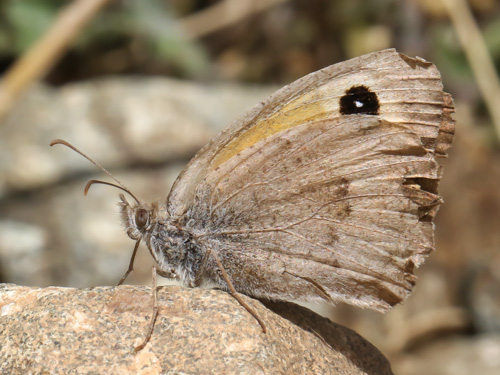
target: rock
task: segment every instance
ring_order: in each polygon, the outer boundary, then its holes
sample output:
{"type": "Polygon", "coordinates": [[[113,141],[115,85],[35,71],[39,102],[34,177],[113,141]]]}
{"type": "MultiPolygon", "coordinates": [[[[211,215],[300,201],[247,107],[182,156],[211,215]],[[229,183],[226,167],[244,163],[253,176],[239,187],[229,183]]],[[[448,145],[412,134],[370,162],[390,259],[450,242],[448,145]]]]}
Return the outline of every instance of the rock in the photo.
{"type": "Polygon", "coordinates": [[[441,337],[440,340],[429,342],[424,346],[410,353],[404,353],[399,356],[399,360],[394,364],[394,372],[398,374],[415,375],[469,375],[473,374],[490,375],[498,375],[500,366],[500,336],[497,334],[482,334],[471,336],[455,336],[441,337]]]}
{"type": "Polygon", "coordinates": [[[12,374],[43,373],[159,374],[163,373],[202,374],[206,373],[223,374],[366,374],[375,375],[392,374],[389,363],[378,350],[354,332],[317,315],[306,309],[290,303],[266,303],[267,308],[259,301],[243,296],[265,322],[268,332],[264,334],[254,318],[232,297],[224,291],[201,289],[185,289],[177,286],[163,287],[159,290],[160,310],[152,338],[143,350],[135,354],[132,349],[141,343],[146,334],[152,307],[151,289],[144,287],[121,286],[84,289],[62,288],[33,288],[2,284],[0,288],[0,328],[2,345],[0,351],[0,372],[12,374]]]}

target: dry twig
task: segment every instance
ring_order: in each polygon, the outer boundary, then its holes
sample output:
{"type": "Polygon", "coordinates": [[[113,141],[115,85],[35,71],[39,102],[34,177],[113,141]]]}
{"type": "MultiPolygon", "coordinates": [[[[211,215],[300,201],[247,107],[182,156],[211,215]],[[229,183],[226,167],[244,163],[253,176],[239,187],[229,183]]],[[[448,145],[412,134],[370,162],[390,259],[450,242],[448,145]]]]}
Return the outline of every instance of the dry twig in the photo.
{"type": "Polygon", "coordinates": [[[39,79],[57,62],[60,57],[67,49],[76,36],[101,8],[112,0],[76,0],[61,11],[58,17],[47,32],[7,71],[0,82],[0,121],[16,100],[31,83],[39,79]]]}
{"type": "Polygon", "coordinates": [[[497,133],[497,136],[500,140],[500,105],[497,104],[500,97],[500,80],[496,71],[492,60],[479,28],[466,1],[464,0],[442,0],[446,8],[472,69],[480,90],[484,99],[497,133]]]}
{"type": "MultiPolygon", "coordinates": [[[[0,83],[0,120],[2,119],[17,99],[31,83],[41,78],[57,62],[60,57],[68,48],[76,36],[102,7],[112,0],[76,0],[62,10],[59,16],[50,28],[33,47],[22,56],[3,77],[0,83]]],[[[178,26],[186,31],[189,38],[197,38],[233,24],[249,16],[288,0],[225,0],[207,9],[178,21],[178,26]]]]}
{"type": "Polygon", "coordinates": [[[261,12],[273,6],[283,3],[288,0],[224,0],[206,9],[186,17],[179,21],[179,27],[185,30],[189,38],[194,39],[198,38],[234,24],[256,13],[261,12]]]}

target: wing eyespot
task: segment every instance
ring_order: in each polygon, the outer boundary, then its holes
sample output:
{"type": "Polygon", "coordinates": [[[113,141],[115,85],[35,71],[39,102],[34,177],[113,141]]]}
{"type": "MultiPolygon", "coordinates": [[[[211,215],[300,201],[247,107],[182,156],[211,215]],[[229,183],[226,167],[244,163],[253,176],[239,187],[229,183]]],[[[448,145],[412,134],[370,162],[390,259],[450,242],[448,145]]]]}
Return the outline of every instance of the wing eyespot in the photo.
{"type": "Polygon", "coordinates": [[[380,105],[377,94],[365,86],[361,85],[359,86],[354,86],[345,91],[345,95],[340,98],[340,114],[345,115],[360,114],[375,115],[379,114],[380,105]]]}

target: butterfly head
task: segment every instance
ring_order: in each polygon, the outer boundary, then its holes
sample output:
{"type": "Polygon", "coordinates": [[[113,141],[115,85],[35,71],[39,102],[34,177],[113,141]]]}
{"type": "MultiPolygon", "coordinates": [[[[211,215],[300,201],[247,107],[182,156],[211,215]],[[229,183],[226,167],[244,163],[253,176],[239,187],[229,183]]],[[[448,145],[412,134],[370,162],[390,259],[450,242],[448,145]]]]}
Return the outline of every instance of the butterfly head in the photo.
{"type": "Polygon", "coordinates": [[[151,232],[157,221],[159,206],[157,202],[150,204],[137,202],[131,205],[126,199],[124,195],[120,193],[120,200],[119,205],[123,224],[129,237],[134,240],[141,240],[146,234],[151,232]]]}
{"type": "Polygon", "coordinates": [[[49,144],[52,145],[60,144],[70,148],[84,157],[111,177],[117,183],[113,183],[99,180],[89,180],[85,187],[84,192],[85,196],[93,184],[103,184],[115,187],[129,194],[135,201],[134,205],[130,205],[122,193],[120,196],[120,207],[122,219],[127,233],[129,237],[135,240],[139,240],[143,238],[145,234],[151,231],[155,224],[159,206],[158,203],[146,204],[142,203],[135,195],[116,178],[102,166],[70,143],[60,139],[56,139],[49,144]]]}

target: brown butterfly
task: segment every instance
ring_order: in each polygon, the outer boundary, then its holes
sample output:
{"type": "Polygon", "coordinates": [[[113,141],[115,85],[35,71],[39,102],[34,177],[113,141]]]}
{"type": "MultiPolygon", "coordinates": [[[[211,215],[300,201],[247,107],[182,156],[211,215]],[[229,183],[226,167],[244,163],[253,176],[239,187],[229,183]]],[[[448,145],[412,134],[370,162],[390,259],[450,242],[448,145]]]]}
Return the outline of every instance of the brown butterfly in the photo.
{"type": "Polygon", "coordinates": [[[216,137],[195,156],[177,179],[165,202],[142,203],[118,181],[119,188],[131,194],[135,201],[132,205],[121,195],[121,214],[127,234],[137,242],[130,266],[121,283],[131,270],[139,242],[145,242],[157,264],[157,271],[161,276],[178,279],[190,287],[211,285],[229,291],[266,327],[249,306],[243,302],[238,293],[260,298],[289,301],[339,301],[383,311],[407,298],[415,283],[414,270],[433,249],[433,218],[442,200],[436,191],[442,170],[435,158],[443,157],[452,141],[454,130],[452,98],[444,92],[439,72],[433,64],[419,58],[411,58],[390,49],[358,57],[317,71],[283,88],[236,121],[216,137]]]}

